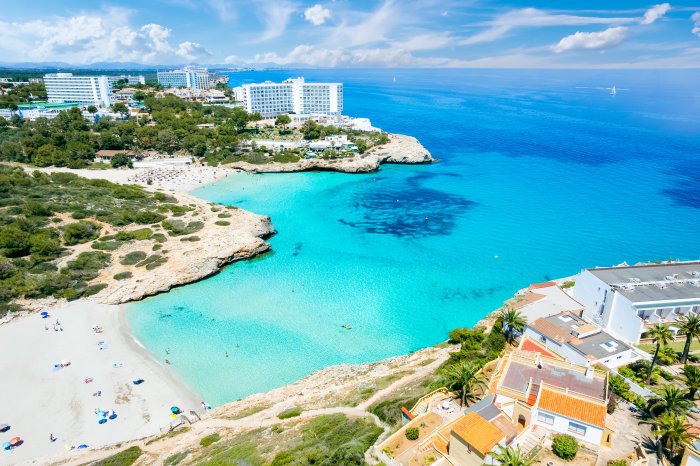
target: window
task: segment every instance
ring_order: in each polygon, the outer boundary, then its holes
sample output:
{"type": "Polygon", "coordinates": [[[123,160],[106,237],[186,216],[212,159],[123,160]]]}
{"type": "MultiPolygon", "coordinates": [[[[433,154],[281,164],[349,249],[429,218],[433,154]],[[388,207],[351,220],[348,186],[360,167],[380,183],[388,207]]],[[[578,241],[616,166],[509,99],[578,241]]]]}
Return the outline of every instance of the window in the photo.
{"type": "Polygon", "coordinates": [[[582,436],[585,436],[586,432],[586,427],[580,424],[575,423],[573,422],[569,422],[568,431],[582,436]]]}
{"type": "Polygon", "coordinates": [[[554,423],[555,417],[552,415],[540,412],[539,414],[538,412],[538,421],[544,423],[544,424],[553,425],[554,423]]]}

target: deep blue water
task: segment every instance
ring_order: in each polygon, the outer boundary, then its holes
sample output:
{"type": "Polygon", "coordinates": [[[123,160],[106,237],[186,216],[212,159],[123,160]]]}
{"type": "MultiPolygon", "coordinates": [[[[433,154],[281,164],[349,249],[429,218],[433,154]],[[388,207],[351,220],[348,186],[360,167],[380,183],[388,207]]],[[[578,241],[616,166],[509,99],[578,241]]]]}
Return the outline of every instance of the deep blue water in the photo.
{"type": "Polygon", "coordinates": [[[699,259],[700,189],[700,71],[349,70],[308,70],[231,73],[231,85],[301,75],[312,81],[329,80],[345,82],[345,114],[370,117],[382,129],[416,136],[442,162],[427,166],[384,166],[379,173],[364,175],[321,173],[234,176],[196,192],[200,197],[270,215],[278,233],[271,241],[274,252],[251,261],[235,264],[214,277],[132,305],[128,316],[137,336],[160,360],[169,346],[174,369],[210,402],[218,404],[291,382],[319,368],[336,363],[370,361],[404,353],[442,341],[451,328],[471,325],[527,284],[576,273],[583,267],[664,258],[699,259]],[[613,98],[605,88],[614,85],[620,90],[613,98]]]}

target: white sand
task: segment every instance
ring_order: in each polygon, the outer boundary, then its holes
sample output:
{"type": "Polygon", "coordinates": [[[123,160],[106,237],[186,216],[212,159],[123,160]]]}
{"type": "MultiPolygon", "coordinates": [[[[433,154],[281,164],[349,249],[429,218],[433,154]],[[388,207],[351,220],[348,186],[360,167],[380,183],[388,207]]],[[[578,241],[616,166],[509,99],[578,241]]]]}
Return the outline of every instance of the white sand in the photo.
{"type": "MultiPolygon", "coordinates": [[[[219,180],[237,171],[233,169],[221,167],[212,167],[204,165],[191,165],[184,167],[174,167],[166,166],[154,168],[114,169],[95,170],[81,169],[72,169],[57,167],[46,167],[37,170],[49,173],[54,172],[72,173],[79,176],[91,179],[105,179],[112,182],[122,184],[136,184],[150,189],[174,192],[189,192],[205,185],[219,180]],[[151,184],[147,183],[150,179],[151,184]]],[[[30,172],[35,169],[27,168],[30,172]]]]}
{"type": "Polygon", "coordinates": [[[0,326],[0,423],[11,424],[11,431],[0,434],[0,444],[18,435],[25,443],[11,451],[0,451],[0,464],[47,464],[53,456],[65,454],[67,445],[87,444],[91,448],[155,434],[171,423],[170,407],[174,405],[186,411],[193,410],[200,412],[200,399],[168,370],[152,358],[132,337],[125,321],[124,306],[109,306],[81,300],[50,311],[50,317],[44,320],[37,314],[19,318],[0,326]],[[116,410],[118,417],[100,426],[97,421],[95,408],[116,410]],[[64,360],[71,361],[68,367],[54,370],[54,365],[64,360]],[[57,318],[64,331],[53,331],[53,325],[57,318]],[[104,332],[96,335],[91,328],[96,325],[102,326],[104,332]],[[137,387],[131,382],[138,377],[146,381],[137,387]],[[102,340],[108,347],[100,351],[98,344],[102,340]],[[101,398],[92,395],[99,390],[103,391],[101,398]],[[124,364],[120,369],[112,366],[117,362],[124,364]],[[91,377],[95,380],[86,384],[83,379],[91,377]],[[50,443],[50,434],[59,440],[50,443]]]}

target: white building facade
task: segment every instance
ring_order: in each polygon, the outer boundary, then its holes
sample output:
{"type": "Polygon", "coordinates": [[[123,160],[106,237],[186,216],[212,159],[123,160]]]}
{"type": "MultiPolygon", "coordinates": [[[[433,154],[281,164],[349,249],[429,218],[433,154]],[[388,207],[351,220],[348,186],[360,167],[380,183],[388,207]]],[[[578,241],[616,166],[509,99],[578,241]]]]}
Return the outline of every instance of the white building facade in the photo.
{"type": "Polygon", "coordinates": [[[157,71],[157,79],[159,84],[166,88],[184,88],[200,90],[210,89],[210,75],[207,68],[191,67],[186,67],[182,70],[162,71],[157,71]]]}
{"type": "Polygon", "coordinates": [[[75,76],[71,73],[55,73],[51,74],[46,74],[43,78],[47,93],[48,101],[56,103],[65,102],[71,102],[81,106],[93,105],[99,107],[109,107],[112,103],[112,84],[111,77],[105,76],[75,76]]]}
{"type": "Polygon", "coordinates": [[[636,344],[645,339],[648,331],[655,324],[665,324],[676,334],[678,320],[691,313],[700,314],[700,261],[663,264],[649,264],[589,269],[584,269],[576,278],[573,294],[575,298],[585,306],[584,316],[602,327],[609,332],[625,341],[636,344]]]}
{"type": "Polygon", "coordinates": [[[315,83],[307,82],[302,78],[288,79],[281,83],[268,82],[253,84],[247,84],[233,89],[236,100],[244,103],[247,111],[251,113],[259,112],[264,118],[273,118],[282,114],[312,115],[335,116],[340,117],[343,110],[343,83],[315,83]]]}

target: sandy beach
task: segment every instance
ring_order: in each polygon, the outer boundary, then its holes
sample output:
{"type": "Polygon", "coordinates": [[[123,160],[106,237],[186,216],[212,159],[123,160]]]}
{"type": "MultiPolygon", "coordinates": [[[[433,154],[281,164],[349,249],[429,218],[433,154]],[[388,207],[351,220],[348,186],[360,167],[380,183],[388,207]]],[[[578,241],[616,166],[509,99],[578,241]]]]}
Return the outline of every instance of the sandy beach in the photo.
{"type": "Polygon", "coordinates": [[[0,424],[9,424],[12,429],[0,435],[0,444],[19,436],[25,443],[10,451],[0,451],[0,464],[48,464],[53,457],[64,455],[71,446],[86,445],[93,448],[159,433],[162,428],[167,429],[171,421],[170,408],[177,405],[184,411],[194,410],[201,412],[200,399],[132,338],[125,319],[124,306],[101,305],[85,299],[50,309],[50,317],[46,319],[35,313],[14,319],[0,326],[0,372],[4,375],[0,387],[0,424]],[[116,411],[117,418],[98,425],[97,409],[116,411]],[[143,384],[133,385],[133,379],[144,378],[143,384]],[[95,326],[101,327],[102,333],[93,332],[95,326]],[[71,363],[66,367],[59,367],[63,361],[71,363]],[[50,435],[58,439],[52,443],[50,435]]]}

